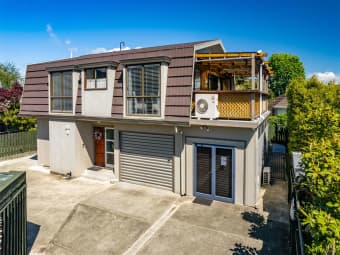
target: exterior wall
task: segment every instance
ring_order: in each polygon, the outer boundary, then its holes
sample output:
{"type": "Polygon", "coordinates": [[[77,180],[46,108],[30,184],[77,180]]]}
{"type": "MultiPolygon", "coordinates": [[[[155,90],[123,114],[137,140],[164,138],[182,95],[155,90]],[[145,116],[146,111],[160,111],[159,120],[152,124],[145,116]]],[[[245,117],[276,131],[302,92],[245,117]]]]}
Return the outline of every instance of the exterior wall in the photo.
{"type": "Polygon", "coordinates": [[[49,147],[49,124],[48,119],[39,119],[38,117],[37,122],[38,127],[37,130],[37,146],[38,162],[40,165],[49,166],[50,162],[49,147]]]}
{"type": "Polygon", "coordinates": [[[227,146],[235,148],[234,177],[234,201],[236,204],[255,205],[255,199],[253,195],[255,192],[255,186],[253,182],[255,175],[254,171],[255,159],[254,155],[255,141],[252,140],[254,136],[254,131],[251,129],[229,128],[210,127],[208,132],[198,126],[191,126],[193,127],[183,129],[183,134],[185,142],[181,157],[182,161],[182,185],[181,190],[183,194],[189,195],[193,195],[194,189],[194,144],[198,143],[227,146]]]}
{"type": "MultiPolygon", "coordinates": [[[[265,136],[269,128],[265,125],[259,127],[259,129],[223,127],[209,127],[209,131],[196,125],[189,127],[181,127],[139,124],[122,124],[118,122],[90,122],[80,121],[76,122],[70,121],[49,120],[49,126],[50,140],[49,144],[50,166],[52,171],[64,173],[71,171],[73,175],[77,176],[82,174],[85,169],[93,165],[94,159],[94,151],[93,126],[113,127],[115,131],[115,139],[114,166],[116,178],[119,178],[120,159],[120,149],[119,132],[124,131],[160,134],[174,135],[175,139],[174,161],[174,192],[184,195],[194,195],[194,147],[196,143],[226,146],[234,148],[234,203],[251,206],[256,206],[260,188],[261,181],[262,161],[265,136]],[[259,132],[260,128],[264,131],[259,132]]],[[[41,123],[46,126],[46,121],[41,123]]]]}
{"type": "Polygon", "coordinates": [[[265,153],[268,149],[268,143],[267,145],[268,137],[268,125],[267,121],[264,121],[257,129],[257,135],[256,150],[257,162],[256,167],[257,165],[256,172],[256,196],[257,194],[256,201],[258,202],[260,198],[259,195],[260,195],[260,191],[262,180],[261,181],[263,166],[264,168],[265,153]]]}
{"type": "Polygon", "coordinates": [[[73,176],[80,176],[86,168],[92,166],[91,157],[91,151],[94,147],[92,139],[92,126],[87,123],[76,123],[73,121],[69,121],[49,120],[49,126],[50,140],[49,144],[50,164],[51,171],[63,174],[71,171],[73,176]]]}
{"type": "Polygon", "coordinates": [[[75,137],[76,127],[74,122],[70,121],[58,121],[50,120],[49,122],[50,144],[49,142],[50,161],[50,165],[51,171],[63,174],[65,174],[75,169],[75,137]]]}
{"type": "Polygon", "coordinates": [[[86,116],[107,117],[111,117],[112,102],[114,90],[115,70],[108,68],[107,71],[107,89],[95,90],[85,90],[85,71],[81,71],[82,83],[82,114],[86,116]]]}

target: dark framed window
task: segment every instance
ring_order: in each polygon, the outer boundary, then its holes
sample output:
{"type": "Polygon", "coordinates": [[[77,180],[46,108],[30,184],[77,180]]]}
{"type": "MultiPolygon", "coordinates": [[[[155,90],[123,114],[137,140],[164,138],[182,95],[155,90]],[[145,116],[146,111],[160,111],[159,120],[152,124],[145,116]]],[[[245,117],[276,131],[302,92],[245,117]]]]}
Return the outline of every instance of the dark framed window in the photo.
{"type": "Polygon", "coordinates": [[[51,105],[51,112],[72,112],[73,110],[73,106],[72,71],[64,71],[62,72],[52,72],[51,75],[51,89],[50,93],[51,105]]]}
{"type": "Polygon", "coordinates": [[[106,89],[107,87],[107,68],[103,67],[99,68],[95,68],[87,69],[85,71],[85,82],[86,86],[85,88],[90,90],[93,89],[106,89]]]}
{"type": "Polygon", "coordinates": [[[127,67],[127,75],[126,98],[126,115],[142,115],[161,116],[161,64],[146,64],[144,65],[135,65],[127,67]]]}

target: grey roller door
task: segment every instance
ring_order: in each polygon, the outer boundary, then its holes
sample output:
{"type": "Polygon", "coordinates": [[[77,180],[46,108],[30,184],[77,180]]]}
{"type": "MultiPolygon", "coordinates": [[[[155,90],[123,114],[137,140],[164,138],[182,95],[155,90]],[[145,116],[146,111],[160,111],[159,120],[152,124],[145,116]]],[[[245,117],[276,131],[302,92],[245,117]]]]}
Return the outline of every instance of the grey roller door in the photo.
{"type": "Polygon", "coordinates": [[[120,180],[130,182],[152,186],[169,190],[173,190],[173,167],[174,145],[174,137],[170,135],[154,134],[131,132],[126,132],[122,131],[120,134],[120,180]]]}

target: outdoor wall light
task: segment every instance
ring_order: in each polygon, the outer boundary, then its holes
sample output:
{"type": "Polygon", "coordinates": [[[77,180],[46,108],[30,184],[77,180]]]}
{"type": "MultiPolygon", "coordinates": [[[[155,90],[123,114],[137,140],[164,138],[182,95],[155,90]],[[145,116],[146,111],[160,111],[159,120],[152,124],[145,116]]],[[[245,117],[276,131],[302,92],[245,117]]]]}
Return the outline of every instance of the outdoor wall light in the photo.
{"type": "Polygon", "coordinates": [[[203,132],[204,129],[204,131],[209,132],[210,131],[209,127],[205,125],[201,125],[200,128],[203,132]]]}

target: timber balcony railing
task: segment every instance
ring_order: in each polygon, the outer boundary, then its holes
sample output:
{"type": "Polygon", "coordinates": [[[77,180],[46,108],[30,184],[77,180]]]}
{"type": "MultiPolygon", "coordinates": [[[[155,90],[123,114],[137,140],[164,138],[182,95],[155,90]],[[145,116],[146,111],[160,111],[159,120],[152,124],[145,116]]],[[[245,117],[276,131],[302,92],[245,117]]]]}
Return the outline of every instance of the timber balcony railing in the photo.
{"type": "Polygon", "coordinates": [[[235,90],[223,91],[201,90],[196,90],[193,92],[192,111],[192,118],[205,119],[215,119],[238,120],[253,120],[257,118],[262,114],[268,111],[268,93],[255,90],[235,90]],[[212,107],[218,108],[215,117],[213,112],[205,110],[212,107]]]}

